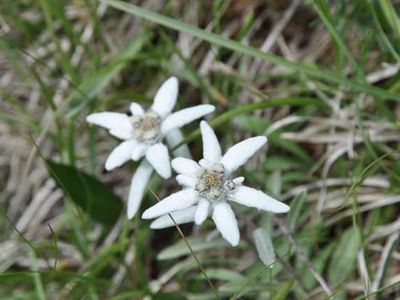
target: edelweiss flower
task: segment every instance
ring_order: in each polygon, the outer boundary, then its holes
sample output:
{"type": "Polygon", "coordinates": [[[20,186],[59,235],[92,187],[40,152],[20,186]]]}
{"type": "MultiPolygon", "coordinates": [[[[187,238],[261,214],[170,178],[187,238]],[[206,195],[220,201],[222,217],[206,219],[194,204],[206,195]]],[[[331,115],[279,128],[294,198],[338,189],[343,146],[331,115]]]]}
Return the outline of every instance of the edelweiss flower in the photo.
{"type": "Polygon", "coordinates": [[[137,103],[131,103],[130,107],[131,117],[124,113],[108,112],[93,113],[86,118],[87,122],[107,128],[112,136],[125,140],[113,150],[107,159],[105,165],[106,170],[111,170],[122,165],[122,164],[131,159],[135,161],[141,159],[144,155],[148,163],[144,161],[137,170],[132,179],[130,193],[128,203],[128,217],[132,218],[136,212],[141,202],[145,188],[154,168],[158,174],[164,178],[169,178],[171,175],[170,159],[168,149],[162,142],[164,137],[178,128],[215,110],[213,105],[199,105],[170,114],[176,102],[178,91],[178,80],[173,76],[163,83],[155,95],[154,102],[150,109],[146,111],[137,103]]]}
{"type": "Polygon", "coordinates": [[[201,225],[210,214],[222,236],[226,240],[234,247],[239,243],[240,235],[237,221],[229,202],[234,202],[259,209],[276,213],[284,213],[289,211],[289,207],[285,204],[272,198],[259,190],[243,185],[244,177],[233,178],[232,174],[260,149],[267,141],[266,137],[260,136],[247,139],[233,146],[222,157],[220,145],[214,132],[206,122],[202,120],[201,127],[203,146],[203,159],[198,162],[184,158],[177,158],[172,161],[172,167],[179,174],[176,178],[179,184],[183,186],[183,190],[173,194],[146,210],[141,217],[147,219],[158,218],[151,224],[151,228],[158,229],[173,226],[173,220],[168,216],[169,212],[178,224],[193,222],[201,225]]]}

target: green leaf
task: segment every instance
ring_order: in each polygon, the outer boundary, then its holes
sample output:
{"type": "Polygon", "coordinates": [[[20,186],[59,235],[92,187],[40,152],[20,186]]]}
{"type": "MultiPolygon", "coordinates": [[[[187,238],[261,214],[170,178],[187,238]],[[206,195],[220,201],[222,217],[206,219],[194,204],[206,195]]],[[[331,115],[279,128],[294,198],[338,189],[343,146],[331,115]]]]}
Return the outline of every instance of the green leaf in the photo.
{"type": "Polygon", "coordinates": [[[342,234],[340,238],[337,246],[330,263],[328,275],[329,282],[334,283],[341,283],[348,279],[356,267],[356,262],[358,253],[358,249],[360,245],[360,236],[358,230],[353,228],[349,228],[342,234]]]}
{"type": "Polygon", "coordinates": [[[14,281],[18,282],[18,281],[22,282],[26,282],[30,280],[33,272],[27,272],[19,271],[17,272],[5,272],[0,274],[0,282],[4,283],[2,284],[7,284],[3,282],[10,281],[14,281]]]}
{"type": "Polygon", "coordinates": [[[289,227],[291,231],[295,231],[295,227],[298,220],[301,212],[304,206],[305,202],[307,198],[307,190],[300,192],[294,199],[291,203],[291,207],[289,212],[287,216],[287,220],[288,226],[289,227]]]}
{"type": "Polygon", "coordinates": [[[154,295],[153,294],[152,299],[155,300],[182,300],[187,299],[180,293],[165,293],[161,292],[154,295]]]}
{"type": "Polygon", "coordinates": [[[118,197],[106,186],[95,178],[80,171],[73,167],[60,164],[47,160],[46,163],[49,170],[52,176],[56,181],[60,188],[79,206],[90,216],[97,221],[106,225],[111,225],[116,222],[123,209],[123,201],[118,197]]]}
{"type": "Polygon", "coordinates": [[[259,117],[255,116],[241,115],[239,116],[234,118],[234,122],[238,124],[239,126],[248,130],[255,134],[260,135],[264,133],[270,122],[269,122],[264,118],[259,117]]]}
{"type": "Polygon", "coordinates": [[[292,287],[295,282],[295,280],[294,279],[290,279],[281,285],[276,292],[275,292],[273,297],[272,300],[284,300],[288,298],[289,297],[287,297],[290,292],[292,287]]]}
{"type": "Polygon", "coordinates": [[[253,237],[258,254],[260,259],[263,263],[263,264],[267,266],[271,266],[275,261],[275,254],[272,242],[269,235],[267,231],[262,228],[257,228],[257,229],[253,231],[253,237]]]}
{"type": "MultiPolygon", "coordinates": [[[[328,245],[324,248],[320,249],[319,248],[317,253],[313,255],[312,259],[312,263],[314,267],[317,271],[318,273],[323,274],[326,268],[328,260],[332,255],[332,254],[335,249],[335,244],[333,243],[328,245]]],[[[304,283],[306,287],[310,289],[314,288],[318,286],[318,283],[315,278],[310,272],[308,268],[306,268],[302,275],[304,279],[304,283]]]]}
{"type": "MultiPolygon", "coordinates": [[[[221,239],[217,239],[210,241],[208,241],[203,238],[189,238],[187,239],[191,246],[194,252],[198,252],[218,248],[224,248],[228,246],[227,242],[221,239]]],[[[190,251],[186,245],[183,240],[181,240],[173,245],[166,248],[159,253],[157,258],[160,260],[166,260],[173,259],[184,256],[190,255],[190,251]]]]}
{"type": "Polygon", "coordinates": [[[265,164],[265,167],[266,171],[271,172],[277,170],[286,171],[290,170],[294,170],[298,168],[305,168],[308,166],[302,161],[297,160],[286,156],[280,155],[269,155],[267,160],[265,164]]]}
{"type": "Polygon", "coordinates": [[[277,196],[281,194],[282,190],[282,186],[281,173],[280,171],[275,171],[271,173],[267,178],[265,188],[266,186],[267,190],[271,192],[272,194],[277,196]]]}
{"type": "Polygon", "coordinates": [[[294,155],[300,159],[300,161],[303,161],[307,163],[313,163],[313,160],[304,148],[292,141],[283,139],[272,134],[268,137],[269,139],[270,144],[280,148],[294,155]]]}
{"type": "MultiPolygon", "coordinates": [[[[222,268],[210,268],[205,270],[205,271],[210,279],[221,280],[227,281],[242,282],[246,281],[246,277],[245,277],[236,271],[222,268]]],[[[204,277],[201,273],[197,276],[202,279],[204,279],[204,277]]]]}

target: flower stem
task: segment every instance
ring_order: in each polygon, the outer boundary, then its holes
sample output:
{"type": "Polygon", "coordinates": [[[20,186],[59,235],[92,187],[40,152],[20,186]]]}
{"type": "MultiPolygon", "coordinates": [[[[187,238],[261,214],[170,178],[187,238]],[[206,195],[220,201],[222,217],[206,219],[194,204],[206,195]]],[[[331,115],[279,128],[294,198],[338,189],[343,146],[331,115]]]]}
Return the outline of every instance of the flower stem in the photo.
{"type": "MultiPolygon", "coordinates": [[[[178,224],[172,216],[171,214],[168,214],[175,226],[178,231],[184,242],[188,248],[191,254],[195,260],[200,270],[204,276],[208,284],[214,293],[216,297],[216,299],[220,299],[219,293],[218,292],[208,276],[200,261],[194,252],[189,242],[184,234],[178,224]]],[[[160,198],[158,196],[152,189],[148,188],[150,192],[151,192],[158,202],[160,202],[160,198]]]]}

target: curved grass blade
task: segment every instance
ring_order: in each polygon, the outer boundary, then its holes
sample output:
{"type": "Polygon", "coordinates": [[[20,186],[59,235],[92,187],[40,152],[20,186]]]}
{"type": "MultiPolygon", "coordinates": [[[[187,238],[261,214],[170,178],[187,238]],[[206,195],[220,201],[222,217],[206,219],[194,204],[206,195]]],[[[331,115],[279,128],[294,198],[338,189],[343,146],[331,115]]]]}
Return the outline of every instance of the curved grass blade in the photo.
{"type": "MultiPolygon", "coordinates": [[[[212,127],[215,128],[223,124],[238,115],[249,113],[257,110],[287,105],[294,106],[300,106],[313,105],[323,107],[326,105],[320,100],[315,98],[277,98],[266,100],[261,102],[244,105],[235,109],[232,109],[209,122],[212,127]]],[[[200,131],[201,130],[197,129],[187,136],[184,141],[172,148],[174,149],[178,148],[178,147],[191,141],[200,136],[200,131]]]]}
{"type": "Polygon", "coordinates": [[[283,66],[294,71],[303,72],[311,76],[331,82],[350,87],[355,91],[368,93],[377,97],[384,99],[390,99],[400,101],[400,95],[382,89],[356,80],[343,77],[334,72],[326,70],[322,70],[316,67],[293,61],[287,60],[279,56],[264,52],[252,47],[241,43],[207,31],[186,23],[142,8],[135,5],[117,0],[98,0],[101,2],[109,5],[115,8],[147,20],[184,33],[191,35],[209,42],[210,43],[216,45],[266,61],[283,66]]]}

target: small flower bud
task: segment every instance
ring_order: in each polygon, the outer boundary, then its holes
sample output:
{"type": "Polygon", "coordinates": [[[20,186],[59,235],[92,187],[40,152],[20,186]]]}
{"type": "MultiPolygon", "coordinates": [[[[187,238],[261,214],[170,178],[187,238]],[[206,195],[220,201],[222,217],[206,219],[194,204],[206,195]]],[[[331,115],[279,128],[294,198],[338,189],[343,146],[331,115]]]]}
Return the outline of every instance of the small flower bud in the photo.
{"type": "Polygon", "coordinates": [[[224,185],[227,190],[230,191],[234,190],[236,187],[235,183],[231,180],[229,180],[225,182],[224,185]]]}

